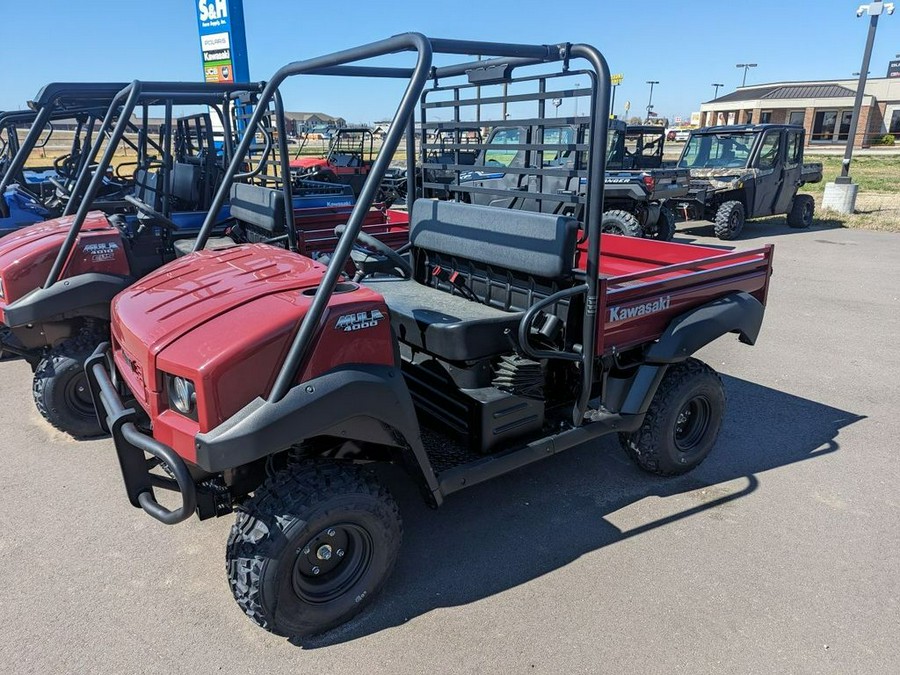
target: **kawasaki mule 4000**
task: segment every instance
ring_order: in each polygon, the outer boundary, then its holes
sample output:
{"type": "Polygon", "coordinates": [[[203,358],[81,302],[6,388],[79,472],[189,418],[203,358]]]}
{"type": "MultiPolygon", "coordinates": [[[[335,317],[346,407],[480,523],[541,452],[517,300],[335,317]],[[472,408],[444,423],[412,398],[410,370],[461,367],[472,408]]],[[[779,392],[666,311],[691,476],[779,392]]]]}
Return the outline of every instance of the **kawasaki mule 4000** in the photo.
{"type": "MultiPolygon", "coordinates": [[[[408,81],[397,112],[328,264],[260,242],[222,250],[201,250],[216,220],[208,215],[192,253],[148,275],[113,299],[110,337],[85,364],[99,420],[113,435],[129,501],[163,524],[238,513],[225,550],[230,587],[239,606],[258,625],[283,635],[307,636],[344,622],[373,600],[401,554],[401,519],[397,505],[369,467],[377,462],[397,462],[435,507],[455,492],[605,435],[616,434],[628,456],[648,472],[667,475],[689,472],[710,454],[724,419],[725,392],[715,371],[691,355],[709,342],[730,332],[752,345],[761,326],[771,265],[771,248],[733,252],[601,233],[610,74],[601,52],[586,44],[528,45],[432,39],[414,33],[287,65],[273,75],[259,101],[264,105],[290,75],[396,77],[408,81]],[[479,103],[503,101],[503,90],[539,72],[544,81],[514,100],[548,101],[574,91],[544,76],[555,65],[567,75],[580,74],[590,138],[583,193],[584,225],[569,216],[419,198],[411,203],[408,255],[402,255],[363,233],[369,207],[424,91],[456,82],[469,106],[453,124],[470,124],[479,103]],[[159,502],[155,490],[174,490],[180,497],[176,508],[159,502]],[[411,69],[395,65],[402,51],[416,57],[411,69]],[[369,60],[393,54],[389,68],[369,60]]],[[[273,188],[233,183],[251,143],[245,136],[235,152],[209,213],[214,214],[230,195],[232,217],[250,227],[266,227],[292,217],[290,179],[273,188]]],[[[572,144],[538,137],[528,144],[548,156],[572,144]]],[[[509,113],[490,125],[533,124],[510,101],[509,113]]],[[[541,162],[526,170],[538,181],[563,169],[541,162]]],[[[408,176],[415,174],[413,133],[407,133],[408,176]]],[[[258,109],[249,128],[263,118],[258,109]]]]}

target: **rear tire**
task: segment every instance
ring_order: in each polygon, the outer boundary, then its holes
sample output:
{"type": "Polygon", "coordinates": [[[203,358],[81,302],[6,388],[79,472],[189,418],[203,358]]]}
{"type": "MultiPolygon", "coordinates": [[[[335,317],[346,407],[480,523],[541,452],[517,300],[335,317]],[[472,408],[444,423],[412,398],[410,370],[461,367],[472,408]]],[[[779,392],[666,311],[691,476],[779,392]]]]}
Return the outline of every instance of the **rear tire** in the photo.
{"type": "Polygon", "coordinates": [[[36,366],[33,381],[33,397],[38,411],[53,427],[76,438],[88,438],[105,434],[99,425],[84,370],[84,363],[96,346],[96,342],[84,337],[78,337],[66,341],[50,351],[36,366]]]}
{"type": "Polygon", "coordinates": [[[612,210],[604,212],[601,223],[601,232],[636,237],[643,237],[643,229],[636,217],[632,214],[623,210],[612,210]]]}
{"type": "Polygon", "coordinates": [[[392,571],[398,557],[402,536],[402,526],[398,507],[386,489],[354,467],[322,462],[294,464],[272,476],[240,507],[227,544],[226,559],[230,587],[239,607],[259,626],[274,633],[289,637],[305,637],[323,632],[348,620],[362,610],[379,591],[392,571]]]}
{"type": "Polygon", "coordinates": [[[791,210],[787,215],[787,223],[791,228],[800,229],[806,229],[812,225],[815,208],[815,201],[811,195],[800,194],[802,195],[796,195],[793,201],[791,210]]]}
{"type": "Polygon", "coordinates": [[[647,472],[664,476],[683,474],[695,468],[707,457],[714,446],[724,417],[726,397],[723,384],[717,373],[702,361],[692,358],[670,367],[659,386],[641,426],[636,432],[619,435],[622,447],[635,463],[647,472]]]}
{"type": "Polygon", "coordinates": [[[716,236],[722,240],[733,240],[738,238],[745,224],[745,212],[743,204],[738,201],[727,201],[720,205],[717,211],[715,218],[714,227],[716,236]]]}
{"type": "Polygon", "coordinates": [[[661,206],[657,221],[648,237],[662,241],[669,241],[673,239],[676,231],[676,217],[674,211],[666,206],[661,206]]]}

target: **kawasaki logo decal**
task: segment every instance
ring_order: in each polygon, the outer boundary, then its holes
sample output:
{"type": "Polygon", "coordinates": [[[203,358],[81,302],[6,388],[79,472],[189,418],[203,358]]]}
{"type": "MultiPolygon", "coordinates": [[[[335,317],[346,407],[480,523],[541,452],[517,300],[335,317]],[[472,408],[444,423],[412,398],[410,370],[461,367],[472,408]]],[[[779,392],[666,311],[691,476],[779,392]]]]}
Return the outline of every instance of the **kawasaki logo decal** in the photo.
{"type": "Polygon", "coordinates": [[[663,296],[654,301],[644,303],[630,307],[624,307],[618,306],[609,308],[609,322],[612,323],[666,310],[670,307],[671,296],[663,296]]]}
{"type": "Polygon", "coordinates": [[[345,332],[349,332],[374,327],[385,317],[379,309],[375,309],[368,312],[361,312],[339,316],[334,328],[345,332]]]}

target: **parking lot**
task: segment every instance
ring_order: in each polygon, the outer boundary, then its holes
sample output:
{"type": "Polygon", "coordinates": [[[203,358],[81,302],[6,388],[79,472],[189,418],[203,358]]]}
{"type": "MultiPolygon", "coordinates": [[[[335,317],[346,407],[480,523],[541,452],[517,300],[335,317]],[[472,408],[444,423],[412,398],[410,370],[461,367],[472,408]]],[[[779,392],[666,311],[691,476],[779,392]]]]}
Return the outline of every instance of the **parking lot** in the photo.
{"type": "MultiPolygon", "coordinates": [[[[891,672],[900,628],[899,528],[900,355],[900,238],[897,234],[823,227],[798,232],[781,225],[747,225],[740,248],[776,242],[775,269],[763,335],[752,349],[729,337],[706,348],[700,356],[723,373],[729,398],[728,416],[716,451],[696,472],[673,480],[650,477],[629,464],[612,436],[451,497],[440,511],[428,511],[408,482],[389,477],[406,520],[401,561],[383,593],[363,615],[326,635],[298,646],[254,627],[241,613],[225,583],[224,546],[231,518],[164,527],[128,505],[110,439],[74,442],[44,424],[27,394],[30,370],[21,360],[0,363],[4,386],[0,408],[5,466],[0,493],[0,565],[7,575],[0,591],[0,663],[4,672],[490,672],[891,672]]],[[[681,229],[676,240],[717,244],[708,227],[681,229]]]]}

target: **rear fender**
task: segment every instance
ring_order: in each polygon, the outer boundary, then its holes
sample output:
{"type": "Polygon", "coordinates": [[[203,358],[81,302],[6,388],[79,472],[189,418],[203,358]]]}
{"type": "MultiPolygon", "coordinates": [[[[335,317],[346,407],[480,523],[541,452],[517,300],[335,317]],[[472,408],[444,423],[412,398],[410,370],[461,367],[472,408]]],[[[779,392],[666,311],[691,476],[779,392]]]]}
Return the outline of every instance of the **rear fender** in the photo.
{"type": "Polygon", "coordinates": [[[4,308],[5,325],[12,327],[44,323],[75,317],[89,317],[110,321],[110,305],[112,298],[131,283],[130,278],[98,273],[88,273],[60,280],[48,288],[37,288],[4,308]]]}
{"type": "Polygon", "coordinates": [[[737,292],[698,307],[674,319],[660,338],[646,352],[643,364],[628,378],[607,378],[607,392],[604,402],[609,409],[622,414],[642,414],[646,412],[669,365],[683,361],[712,341],[728,333],[737,333],[741,342],[750,345],[754,344],[758,336],[764,313],[764,307],[755,297],[745,292],[737,292]]]}
{"type": "Polygon", "coordinates": [[[399,369],[387,366],[359,365],[332,371],[293,387],[283,399],[274,403],[257,398],[216,428],[196,436],[196,463],[205,470],[215,473],[240,466],[300,444],[306,440],[324,436],[376,444],[392,448],[401,456],[417,478],[432,503],[439,504],[441,499],[436,477],[422,445],[413,403],[399,369]]]}

